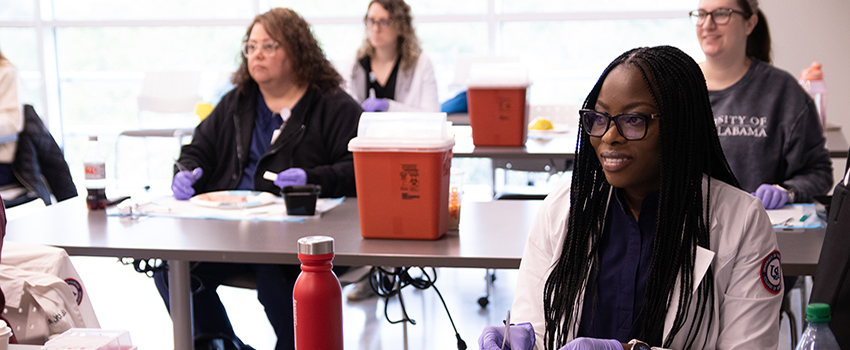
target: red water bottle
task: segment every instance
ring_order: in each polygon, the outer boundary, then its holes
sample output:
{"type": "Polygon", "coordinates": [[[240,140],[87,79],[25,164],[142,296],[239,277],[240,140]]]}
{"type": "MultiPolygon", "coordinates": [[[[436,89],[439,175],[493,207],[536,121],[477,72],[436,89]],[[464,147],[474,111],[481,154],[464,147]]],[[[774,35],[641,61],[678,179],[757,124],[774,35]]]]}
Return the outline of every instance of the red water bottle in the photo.
{"type": "Polygon", "coordinates": [[[293,291],[294,324],[295,336],[295,350],[343,350],[342,300],[340,282],[332,270],[332,262],[334,255],[333,238],[325,236],[309,236],[301,238],[297,241],[298,257],[301,262],[301,268],[302,272],[297,279],[293,291]]]}

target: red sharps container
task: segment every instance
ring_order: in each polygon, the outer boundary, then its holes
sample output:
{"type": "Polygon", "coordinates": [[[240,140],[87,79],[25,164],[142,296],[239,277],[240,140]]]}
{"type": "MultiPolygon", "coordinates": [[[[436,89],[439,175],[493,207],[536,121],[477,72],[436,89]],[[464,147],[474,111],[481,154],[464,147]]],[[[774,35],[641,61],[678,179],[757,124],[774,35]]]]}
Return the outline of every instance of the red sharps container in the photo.
{"type": "Polygon", "coordinates": [[[295,350],[343,350],[342,299],[340,282],[332,270],[332,262],[334,255],[334,239],[326,236],[309,236],[301,238],[297,241],[298,257],[301,262],[301,272],[294,286],[293,297],[295,341],[295,350]]]}

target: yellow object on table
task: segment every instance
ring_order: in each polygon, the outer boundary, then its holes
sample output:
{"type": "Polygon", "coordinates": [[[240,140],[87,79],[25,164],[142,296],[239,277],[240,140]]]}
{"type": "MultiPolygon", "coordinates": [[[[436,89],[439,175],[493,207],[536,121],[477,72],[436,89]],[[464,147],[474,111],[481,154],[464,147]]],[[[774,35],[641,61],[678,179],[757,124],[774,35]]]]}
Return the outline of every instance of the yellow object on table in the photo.
{"type": "Polygon", "coordinates": [[[209,103],[199,102],[196,105],[195,110],[195,114],[199,116],[200,120],[202,121],[211,113],[213,109],[213,105],[209,103]]]}
{"type": "Polygon", "coordinates": [[[528,129],[531,130],[553,130],[554,128],[553,124],[547,119],[543,118],[536,118],[529,124],[528,129]]]}

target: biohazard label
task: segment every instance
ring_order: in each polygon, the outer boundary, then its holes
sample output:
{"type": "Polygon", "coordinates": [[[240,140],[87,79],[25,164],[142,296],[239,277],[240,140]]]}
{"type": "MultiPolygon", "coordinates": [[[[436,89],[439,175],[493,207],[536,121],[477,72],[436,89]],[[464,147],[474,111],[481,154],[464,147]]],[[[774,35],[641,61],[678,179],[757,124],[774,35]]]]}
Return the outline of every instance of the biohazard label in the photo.
{"type": "Polygon", "coordinates": [[[775,250],[766,257],[764,259],[761,268],[761,279],[765,288],[770,292],[777,295],[781,290],[782,275],[781,270],[781,263],[780,252],[775,250]]]}
{"type": "Polygon", "coordinates": [[[80,305],[83,298],[83,290],[82,286],[80,282],[72,278],[68,278],[64,280],[69,286],[73,295],[75,296],[77,304],[80,305]]]}
{"type": "Polygon", "coordinates": [[[404,200],[416,199],[420,197],[419,190],[420,181],[418,167],[417,169],[417,164],[402,164],[401,167],[400,177],[401,183],[401,199],[404,200]]]}
{"type": "Polygon", "coordinates": [[[499,100],[499,120],[506,121],[510,119],[506,113],[512,112],[512,107],[513,101],[511,98],[501,97],[499,100]]]}

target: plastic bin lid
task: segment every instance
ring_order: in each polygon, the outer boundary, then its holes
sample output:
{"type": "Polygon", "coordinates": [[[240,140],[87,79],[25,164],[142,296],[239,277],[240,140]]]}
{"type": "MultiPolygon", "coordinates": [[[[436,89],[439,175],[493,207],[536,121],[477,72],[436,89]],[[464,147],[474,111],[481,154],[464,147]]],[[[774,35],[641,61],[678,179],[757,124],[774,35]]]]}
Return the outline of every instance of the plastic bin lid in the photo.
{"type": "Polygon", "coordinates": [[[478,63],[472,65],[467,83],[467,88],[494,88],[498,89],[517,88],[527,88],[530,84],[527,68],[523,65],[518,63],[478,63]]]}
{"type": "Polygon", "coordinates": [[[447,120],[446,113],[374,113],[366,112],[361,115],[358,127],[358,136],[350,141],[348,147],[349,151],[370,152],[435,152],[448,150],[454,146],[454,140],[448,129],[452,125],[447,120]]]}
{"type": "Polygon", "coordinates": [[[64,350],[68,349],[81,350],[131,349],[135,348],[131,342],[129,332],[125,330],[111,330],[84,328],[71,328],[63,333],[47,341],[43,348],[47,350],[64,350]]]}

